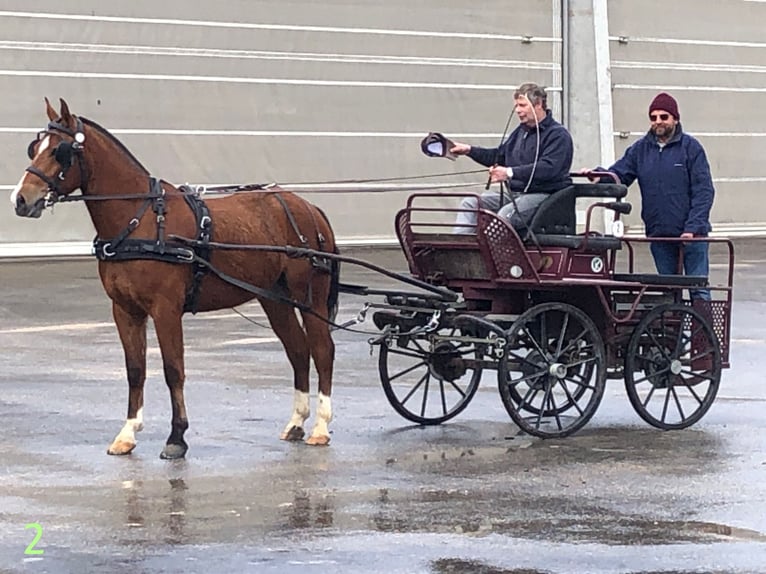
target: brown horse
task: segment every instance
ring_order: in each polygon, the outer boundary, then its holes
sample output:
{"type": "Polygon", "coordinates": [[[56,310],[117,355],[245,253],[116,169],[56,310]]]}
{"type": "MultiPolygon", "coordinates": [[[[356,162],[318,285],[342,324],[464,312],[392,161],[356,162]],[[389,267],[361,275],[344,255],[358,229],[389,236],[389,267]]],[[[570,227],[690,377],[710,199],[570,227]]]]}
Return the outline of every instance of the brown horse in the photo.
{"type": "Polygon", "coordinates": [[[297,196],[277,189],[218,197],[204,203],[189,189],[155,179],[112,134],[88,119],[71,114],[63,99],[58,114],[46,98],[49,125],[28,148],[31,164],[10,196],[18,216],[39,217],[51,203],[76,199],[85,201],[97,233],[95,247],[102,284],[112,303],[113,315],[124,351],[129,390],[126,422],[108,449],[108,454],[129,454],[136,446],[135,433],[143,429],[143,394],[146,372],[146,320],[152,317],[161,351],[165,378],[172,404],[171,431],[160,457],[183,458],[188,448],[183,436],[188,427],[184,396],[185,375],[182,316],[186,311],[200,312],[234,307],[257,297],[292,364],[295,390],[293,413],[280,438],[287,440],[303,440],[303,426],[309,415],[309,372],[312,357],[318,374],[317,421],[306,443],[313,445],[329,444],[334,345],[326,318],[332,318],[337,308],[339,265],[333,256],[321,257],[321,253],[337,253],[334,235],[326,217],[317,207],[297,196]],[[277,246],[293,246],[321,252],[319,257],[291,257],[277,246]],[[267,250],[215,249],[210,242],[249,246],[267,246],[267,250]],[[69,195],[79,188],[82,194],[69,195]]]}

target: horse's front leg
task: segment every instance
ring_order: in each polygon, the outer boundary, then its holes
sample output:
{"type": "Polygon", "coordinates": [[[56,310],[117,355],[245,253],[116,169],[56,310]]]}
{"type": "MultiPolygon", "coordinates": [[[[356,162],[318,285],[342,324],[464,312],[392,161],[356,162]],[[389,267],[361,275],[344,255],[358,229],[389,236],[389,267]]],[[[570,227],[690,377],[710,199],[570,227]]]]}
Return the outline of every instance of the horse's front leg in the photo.
{"type": "Polygon", "coordinates": [[[160,455],[164,459],[172,459],[183,458],[189,447],[184,439],[184,434],[188,428],[188,422],[184,396],[184,384],[185,380],[183,335],[182,324],[182,310],[162,309],[153,316],[158,341],[160,346],[166,383],[169,389],[172,409],[171,432],[160,455]]]}
{"type": "Polygon", "coordinates": [[[147,316],[143,314],[131,314],[114,302],[113,307],[113,315],[123,347],[129,390],[127,419],[123,427],[107,450],[108,454],[115,455],[122,455],[129,454],[136,446],[135,433],[143,430],[143,394],[146,371],[146,328],[147,316]]]}

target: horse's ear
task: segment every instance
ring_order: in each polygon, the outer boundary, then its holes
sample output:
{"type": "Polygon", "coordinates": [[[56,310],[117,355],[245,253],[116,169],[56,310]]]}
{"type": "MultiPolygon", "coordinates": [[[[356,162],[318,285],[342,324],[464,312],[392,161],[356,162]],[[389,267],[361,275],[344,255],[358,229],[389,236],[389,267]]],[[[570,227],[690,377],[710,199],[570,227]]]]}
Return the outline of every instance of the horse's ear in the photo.
{"type": "Polygon", "coordinates": [[[71,119],[71,114],[69,110],[68,105],[63,98],[60,98],[61,110],[60,115],[62,123],[68,125],[71,119]]]}
{"type": "Polygon", "coordinates": [[[51,105],[50,102],[47,97],[45,97],[46,109],[47,116],[48,116],[50,121],[54,121],[58,118],[58,114],[57,113],[51,105]]]}

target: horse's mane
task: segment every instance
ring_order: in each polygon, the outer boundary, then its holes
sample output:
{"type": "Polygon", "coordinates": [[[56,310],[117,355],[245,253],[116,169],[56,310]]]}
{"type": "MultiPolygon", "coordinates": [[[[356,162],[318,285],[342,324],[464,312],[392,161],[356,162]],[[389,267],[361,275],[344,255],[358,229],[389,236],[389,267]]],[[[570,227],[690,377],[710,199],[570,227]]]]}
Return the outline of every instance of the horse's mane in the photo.
{"type": "Polygon", "coordinates": [[[81,121],[85,124],[95,129],[114,143],[136,164],[148,175],[150,173],[123,143],[105,128],[101,126],[97,123],[79,115],[81,121]]]}

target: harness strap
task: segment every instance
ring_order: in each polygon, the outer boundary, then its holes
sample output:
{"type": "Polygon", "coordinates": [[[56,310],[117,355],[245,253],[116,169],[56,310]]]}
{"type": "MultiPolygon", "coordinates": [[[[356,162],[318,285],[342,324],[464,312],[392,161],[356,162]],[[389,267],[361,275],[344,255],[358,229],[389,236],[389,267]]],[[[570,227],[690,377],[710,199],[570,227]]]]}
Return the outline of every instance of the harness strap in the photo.
{"type": "Polygon", "coordinates": [[[194,191],[191,187],[184,185],[180,188],[184,195],[184,199],[194,214],[197,225],[197,242],[194,247],[196,256],[193,263],[192,282],[187,292],[184,308],[187,312],[196,314],[202,280],[208,273],[208,268],[199,261],[209,261],[211,255],[210,242],[212,238],[212,220],[208,206],[194,191]]]}
{"type": "Polygon", "coordinates": [[[195,254],[194,249],[179,243],[166,243],[162,246],[150,239],[136,239],[126,238],[116,247],[112,240],[107,240],[96,238],[93,243],[94,256],[101,261],[122,261],[142,259],[147,259],[172,263],[190,263],[194,261],[195,254]]]}
{"type": "Polygon", "coordinates": [[[221,271],[212,265],[209,261],[202,259],[195,255],[195,262],[205,267],[217,276],[222,280],[243,290],[260,297],[292,306],[301,311],[316,314],[310,306],[287,297],[273,290],[265,289],[256,286],[231,276],[221,271]]]}
{"type": "Polygon", "coordinates": [[[292,227],[302,244],[303,248],[309,248],[310,246],[306,237],[301,233],[299,229],[296,221],[292,213],[288,207],[285,201],[278,192],[275,196],[276,198],[282,206],[289,221],[292,227]]]}

